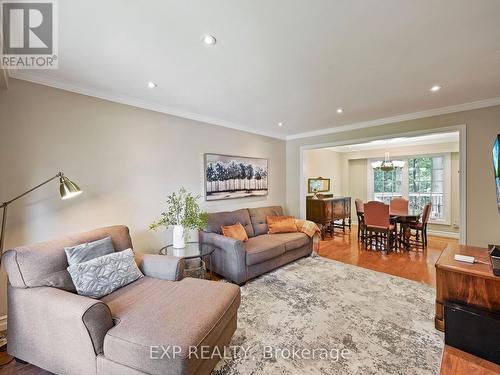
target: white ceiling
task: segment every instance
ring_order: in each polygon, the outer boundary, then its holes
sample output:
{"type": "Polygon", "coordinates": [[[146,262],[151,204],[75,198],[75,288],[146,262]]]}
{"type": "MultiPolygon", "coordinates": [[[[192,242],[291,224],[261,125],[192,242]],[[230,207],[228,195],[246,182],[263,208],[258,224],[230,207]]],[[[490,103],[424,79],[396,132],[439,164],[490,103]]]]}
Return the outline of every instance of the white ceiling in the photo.
{"type": "Polygon", "coordinates": [[[59,1],[59,69],[55,71],[15,71],[12,76],[130,104],[222,125],[283,138],[292,135],[492,98],[500,97],[500,0],[494,0],[236,0],[162,0],[138,1],[110,0],[59,1]],[[215,47],[201,44],[201,36],[207,33],[218,38],[215,47]],[[443,85],[443,89],[435,94],[428,91],[433,84],[443,85]],[[156,90],[146,88],[147,80],[158,83],[156,90]],[[336,113],[338,106],[346,110],[341,116],[336,113]]]}
{"type": "Polygon", "coordinates": [[[331,147],[326,148],[329,150],[337,152],[349,152],[373,150],[414,146],[435,144],[452,143],[459,143],[459,132],[447,132],[445,133],[438,133],[420,136],[391,138],[380,140],[374,140],[369,142],[331,147]]]}

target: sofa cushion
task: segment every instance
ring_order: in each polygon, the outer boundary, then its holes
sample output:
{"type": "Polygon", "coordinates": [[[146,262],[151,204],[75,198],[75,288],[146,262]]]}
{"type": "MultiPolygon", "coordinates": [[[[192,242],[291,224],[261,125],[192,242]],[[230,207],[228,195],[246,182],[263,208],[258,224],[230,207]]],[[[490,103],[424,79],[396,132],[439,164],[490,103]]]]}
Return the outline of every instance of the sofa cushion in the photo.
{"type": "Polygon", "coordinates": [[[64,248],[67,258],[69,266],[76,264],[88,261],[92,259],[96,258],[113,253],[115,251],[112,242],[110,235],[102,239],[73,246],[64,248]]]}
{"type": "Polygon", "coordinates": [[[239,287],[233,284],[188,278],[175,282],[145,277],[101,299],[109,306],[116,325],[109,330],[104,340],[104,356],[110,360],[149,374],[193,374],[200,365],[200,361],[195,358],[187,358],[191,346],[197,347],[218,345],[219,339],[232,325],[240,303],[240,294],[239,287]],[[151,359],[152,354],[163,354],[160,347],[168,348],[171,358],[151,359]],[[173,346],[180,348],[180,353],[173,355],[173,346]]]}
{"type": "Polygon", "coordinates": [[[68,264],[64,248],[101,239],[110,235],[116,251],[122,251],[132,246],[128,228],[125,226],[113,226],[98,229],[83,233],[68,236],[60,239],[19,247],[6,251],[2,257],[2,261],[8,274],[9,280],[12,286],[21,288],[32,287],[46,286],[46,277],[56,272],[67,270],[68,264]]]}
{"type": "Polygon", "coordinates": [[[311,240],[307,235],[301,232],[295,232],[293,233],[286,233],[270,234],[269,236],[273,238],[273,240],[278,240],[285,244],[285,251],[293,250],[308,245],[311,240]]]}
{"type": "Polygon", "coordinates": [[[252,208],[248,209],[249,214],[255,236],[263,235],[268,233],[267,219],[266,221],[267,216],[283,216],[283,209],[279,206],[270,206],[268,207],[252,208]]]}
{"type": "Polygon", "coordinates": [[[223,212],[209,213],[208,222],[206,227],[206,231],[219,234],[222,234],[221,226],[226,226],[233,225],[239,222],[244,228],[249,238],[255,236],[249,214],[248,209],[241,209],[235,211],[223,212]]]}
{"type": "Polygon", "coordinates": [[[266,217],[268,228],[268,234],[283,233],[290,233],[297,232],[297,227],[295,222],[295,218],[292,216],[268,216],[266,217]]]}
{"type": "Polygon", "coordinates": [[[248,236],[243,226],[239,222],[235,224],[228,226],[222,226],[221,228],[224,236],[233,238],[245,242],[248,240],[248,236]]]}
{"type": "Polygon", "coordinates": [[[273,238],[274,235],[269,235],[265,234],[267,235],[262,235],[251,238],[246,242],[245,241],[244,245],[246,252],[246,262],[247,266],[257,264],[279,256],[285,253],[285,246],[284,241],[277,238],[273,238]]]}

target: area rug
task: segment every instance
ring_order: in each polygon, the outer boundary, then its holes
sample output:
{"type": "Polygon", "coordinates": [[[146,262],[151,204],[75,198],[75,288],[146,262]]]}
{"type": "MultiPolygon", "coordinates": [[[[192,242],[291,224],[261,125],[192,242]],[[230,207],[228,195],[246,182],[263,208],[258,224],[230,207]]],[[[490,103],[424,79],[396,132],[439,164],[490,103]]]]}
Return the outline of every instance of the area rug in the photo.
{"type": "Polygon", "coordinates": [[[251,281],[241,288],[242,300],[238,318],[238,327],[224,360],[219,363],[213,373],[217,375],[276,374],[438,374],[443,346],[442,335],[434,328],[435,290],[424,284],[319,257],[302,259],[251,281]]]}

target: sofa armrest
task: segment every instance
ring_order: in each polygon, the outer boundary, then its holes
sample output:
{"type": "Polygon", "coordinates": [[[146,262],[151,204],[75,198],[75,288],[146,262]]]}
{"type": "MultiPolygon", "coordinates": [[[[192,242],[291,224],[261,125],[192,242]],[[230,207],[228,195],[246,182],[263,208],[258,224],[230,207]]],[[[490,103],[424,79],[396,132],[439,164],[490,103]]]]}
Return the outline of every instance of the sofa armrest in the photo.
{"type": "Polygon", "coordinates": [[[153,254],[137,253],[135,259],[140,269],[145,276],[166,280],[174,281],[181,280],[183,276],[185,265],[184,259],[172,256],[153,254]]]}
{"type": "Polygon", "coordinates": [[[237,240],[233,238],[210,232],[200,232],[200,243],[207,243],[226,251],[232,252],[238,255],[244,255],[245,252],[242,240],[237,240]]]}
{"type": "Polygon", "coordinates": [[[246,281],[246,252],[242,241],[214,233],[201,231],[199,235],[201,243],[209,244],[215,246],[216,250],[214,256],[214,271],[237,283],[241,283],[246,281]]]}
{"type": "Polygon", "coordinates": [[[52,364],[57,363],[58,371],[69,368],[76,363],[80,363],[84,368],[89,363],[84,359],[91,359],[103,352],[104,339],[109,329],[113,328],[113,322],[110,309],[104,302],[51,287],[23,288],[14,288],[9,285],[8,302],[8,329],[9,352],[17,357],[33,363],[53,369],[52,364]]]}

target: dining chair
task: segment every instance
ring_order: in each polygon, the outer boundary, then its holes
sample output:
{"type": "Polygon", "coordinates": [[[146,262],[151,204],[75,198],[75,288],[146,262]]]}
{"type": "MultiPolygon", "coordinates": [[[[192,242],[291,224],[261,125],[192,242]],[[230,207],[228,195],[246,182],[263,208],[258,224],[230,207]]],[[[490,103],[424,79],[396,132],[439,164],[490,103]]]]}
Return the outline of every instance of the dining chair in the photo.
{"type": "Polygon", "coordinates": [[[400,211],[407,212],[408,210],[409,205],[409,201],[403,198],[395,198],[390,201],[390,210],[393,211],[400,211]]]}
{"type": "Polygon", "coordinates": [[[397,241],[396,226],[390,222],[390,213],[389,206],[381,202],[373,201],[364,204],[364,226],[365,230],[364,243],[366,249],[373,249],[374,245],[376,250],[382,250],[387,252],[391,249],[397,248],[397,241]]]}
{"type": "MultiPolygon", "coordinates": [[[[409,205],[409,201],[403,198],[395,198],[390,200],[390,211],[393,212],[408,212],[409,205]]],[[[396,229],[397,234],[398,232],[398,237],[399,241],[403,241],[404,240],[403,235],[404,237],[403,228],[403,224],[400,223],[399,227],[399,231],[397,227],[396,229]]],[[[397,220],[397,216],[394,221],[394,224],[397,226],[398,218],[397,220]]]]}
{"type": "Polygon", "coordinates": [[[356,200],[355,198],[355,203],[357,215],[358,225],[358,240],[364,241],[365,227],[364,218],[364,204],[362,200],[357,198],[356,200]]]}
{"type": "Polygon", "coordinates": [[[413,240],[417,245],[421,245],[423,249],[427,247],[428,240],[427,239],[427,227],[432,207],[432,203],[428,202],[424,207],[421,218],[418,222],[410,223],[410,229],[415,230],[415,234],[413,240]]]}

